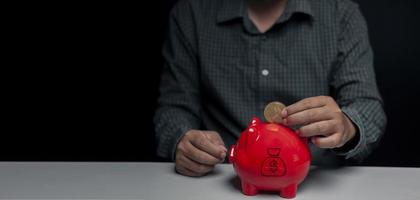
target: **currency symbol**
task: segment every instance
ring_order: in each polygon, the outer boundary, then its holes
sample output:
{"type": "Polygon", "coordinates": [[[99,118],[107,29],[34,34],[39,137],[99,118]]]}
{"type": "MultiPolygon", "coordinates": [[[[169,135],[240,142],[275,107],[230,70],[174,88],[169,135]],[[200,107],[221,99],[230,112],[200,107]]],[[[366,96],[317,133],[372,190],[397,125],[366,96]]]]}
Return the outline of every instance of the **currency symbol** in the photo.
{"type": "Polygon", "coordinates": [[[277,170],[278,167],[277,166],[278,163],[277,162],[274,158],[270,163],[269,166],[270,164],[270,171],[274,174],[277,170]]]}

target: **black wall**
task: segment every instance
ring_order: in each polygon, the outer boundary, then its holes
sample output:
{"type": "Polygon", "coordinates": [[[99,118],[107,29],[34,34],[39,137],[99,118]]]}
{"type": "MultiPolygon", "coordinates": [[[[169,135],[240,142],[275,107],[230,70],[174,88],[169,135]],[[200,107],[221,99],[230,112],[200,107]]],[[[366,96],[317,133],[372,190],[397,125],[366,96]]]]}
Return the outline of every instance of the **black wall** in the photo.
{"type": "MultiPolygon", "coordinates": [[[[162,62],[160,51],[166,29],[168,12],[174,1],[160,1],[154,5],[106,5],[104,9],[97,9],[97,5],[77,15],[72,12],[62,14],[52,13],[19,27],[23,30],[13,33],[9,53],[14,62],[5,64],[10,70],[5,80],[3,97],[4,101],[3,112],[4,117],[0,153],[0,160],[129,161],[160,161],[154,154],[155,148],[152,119],[156,105],[157,90],[162,62]]],[[[371,41],[375,54],[375,66],[379,88],[386,104],[385,109],[388,116],[388,128],[380,146],[363,165],[404,166],[420,166],[420,151],[418,147],[420,140],[420,133],[417,129],[420,110],[417,104],[420,100],[420,66],[419,35],[420,4],[416,1],[408,1],[377,0],[359,1],[359,3],[369,25],[371,41]]]]}
{"type": "Polygon", "coordinates": [[[420,119],[419,115],[420,111],[418,104],[420,101],[420,80],[418,77],[420,74],[420,52],[419,48],[420,42],[420,29],[419,25],[420,13],[419,14],[420,4],[418,1],[410,0],[394,1],[390,0],[375,0],[365,1],[359,0],[358,2],[367,20],[370,31],[370,38],[375,54],[375,66],[379,88],[385,102],[385,109],[388,119],[388,126],[380,147],[373,154],[366,164],[381,165],[410,166],[420,166],[420,150],[419,146],[420,138],[417,126],[420,119]]]}

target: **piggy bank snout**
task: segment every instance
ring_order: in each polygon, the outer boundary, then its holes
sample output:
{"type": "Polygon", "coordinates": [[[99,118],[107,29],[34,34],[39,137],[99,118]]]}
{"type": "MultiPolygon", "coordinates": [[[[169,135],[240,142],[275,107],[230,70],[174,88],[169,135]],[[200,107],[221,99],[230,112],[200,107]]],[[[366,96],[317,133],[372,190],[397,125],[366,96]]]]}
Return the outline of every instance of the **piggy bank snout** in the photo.
{"type": "Polygon", "coordinates": [[[229,156],[229,163],[234,163],[235,155],[235,145],[232,145],[230,148],[228,158],[229,156]]]}

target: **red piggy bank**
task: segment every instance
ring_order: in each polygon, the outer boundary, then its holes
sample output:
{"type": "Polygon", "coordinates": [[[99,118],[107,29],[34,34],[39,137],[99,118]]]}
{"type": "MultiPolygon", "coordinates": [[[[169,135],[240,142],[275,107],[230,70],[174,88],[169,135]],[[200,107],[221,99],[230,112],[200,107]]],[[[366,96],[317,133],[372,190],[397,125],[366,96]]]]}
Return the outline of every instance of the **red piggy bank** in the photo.
{"type": "Polygon", "coordinates": [[[260,191],[274,191],[279,192],[280,196],[284,198],[291,198],[296,197],[297,185],[303,181],[307,174],[310,167],[311,155],[307,143],[306,138],[300,138],[294,131],[287,127],[280,124],[270,123],[262,123],[258,118],[254,118],[249,126],[240,136],[237,143],[230,148],[229,155],[229,162],[232,163],[235,170],[241,180],[242,192],[246,195],[255,195],[260,191]]]}

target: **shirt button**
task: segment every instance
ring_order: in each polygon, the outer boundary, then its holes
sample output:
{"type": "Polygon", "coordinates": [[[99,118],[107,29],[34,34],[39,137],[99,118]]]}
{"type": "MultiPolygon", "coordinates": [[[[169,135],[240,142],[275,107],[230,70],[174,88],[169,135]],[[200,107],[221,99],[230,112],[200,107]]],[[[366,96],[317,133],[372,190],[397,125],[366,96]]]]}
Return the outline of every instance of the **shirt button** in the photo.
{"type": "Polygon", "coordinates": [[[263,69],[261,72],[263,76],[268,76],[269,75],[269,71],[267,69],[263,69]]]}

